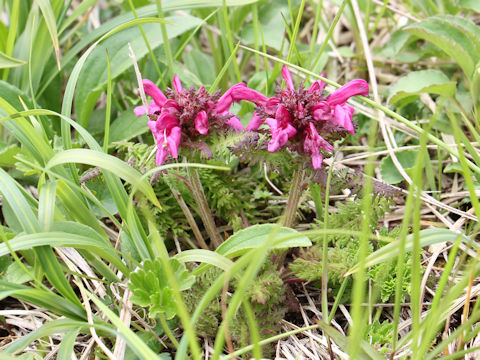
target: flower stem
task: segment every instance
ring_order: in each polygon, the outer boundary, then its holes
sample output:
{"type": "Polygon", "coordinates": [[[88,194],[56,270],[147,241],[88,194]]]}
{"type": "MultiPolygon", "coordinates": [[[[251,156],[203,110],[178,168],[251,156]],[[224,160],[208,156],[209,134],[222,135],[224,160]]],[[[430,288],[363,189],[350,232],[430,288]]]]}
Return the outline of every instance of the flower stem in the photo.
{"type": "Polygon", "coordinates": [[[200,217],[201,217],[205,227],[205,229],[215,247],[219,247],[222,242],[220,235],[217,230],[216,225],[214,221],[213,216],[209,207],[197,170],[192,168],[188,168],[188,178],[191,186],[192,194],[197,205],[199,210],[200,217]]]}
{"type": "Polygon", "coordinates": [[[283,218],[283,226],[288,227],[292,227],[294,223],[296,212],[298,208],[302,191],[303,191],[302,186],[305,174],[305,169],[298,169],[294,171],[294,172],[286,207],[283,218]]]}

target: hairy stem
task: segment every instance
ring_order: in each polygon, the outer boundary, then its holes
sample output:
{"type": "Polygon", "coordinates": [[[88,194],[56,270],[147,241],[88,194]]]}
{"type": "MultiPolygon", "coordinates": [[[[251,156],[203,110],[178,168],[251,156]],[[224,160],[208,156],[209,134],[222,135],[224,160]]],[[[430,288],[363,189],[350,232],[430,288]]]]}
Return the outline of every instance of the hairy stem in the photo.
{"type": "Polygon", "coordinates": [[[294,223],[296,212],[298,208],[302,191],[302,184],[304,179],[305,173],[305,169],[296,169],[294,173],[290,189],[286,208],[284,213],[283,222],[283,226],[288,227],[292,227],[294,223]]]}
{"type": "Polygon", "coordinates": [[[215,247],[219,247],[222,242],[222,240],[218,232],[210,209],[202,186],[200,180],[198,173],[196,169],[188,168],[188,177],[192,190],[192,194],[197,205],[199,210],[200,215],[204,224],[206,230],[211,240],[215,247]]]}

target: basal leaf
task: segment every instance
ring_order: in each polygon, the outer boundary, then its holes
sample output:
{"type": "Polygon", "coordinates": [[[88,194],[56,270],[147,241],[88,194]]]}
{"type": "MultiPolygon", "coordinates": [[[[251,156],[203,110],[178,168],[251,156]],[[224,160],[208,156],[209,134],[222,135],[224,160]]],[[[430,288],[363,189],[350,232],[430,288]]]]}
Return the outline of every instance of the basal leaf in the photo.
{"type": "Polygon", "coordinates": [[[435,16],[414,24],[405,27],[405,30],[432,43],[444,51],[445,53],[456,61],[462,69],[467,77],[471,77],[475,65],[479,59],[478,44],[474,40],[476,36],[471,30],[475,26],[473,23],[469,24],[469,20],[463,19],[452,20],[452,16],[435,16]],[[458,24],[463,23],[463,25],[458,24]]]}
{"type": "Polygon", "coordinates": [[[434,70],[424,70],[413,72],[399,79],[390,89],[388,101],[391,105],[407,98],[417,98],[420,93],[427,93],[438,94],[450,98],[454,97],[456,88],[456,83],[448,78],[445,74],[440,71],[434,70]]]}
{"type": "Polygon", "coordinates": [[[460,0],[457,5],[459,8],[474,11],[480,14],[480,2],[477,0],[460,0]]]}
{"type": "Polygon", "coordinates": [[[283,227],[278,228],[278,226],[274,224],[264,224],[260,225],[254,225],[240,231],[231,236],[217,248],[216,252],[227,257],[233,257],[238,256],[251,249],[263,246],[268,239],[272,237],[273,248],[285,248],[311,246],[311,242],[308,237],[302,235],[294,229],[283,227]],[[293,235],[299,235],[291,238],[287,238],[293,235]],[[279,241],[283,238],[286,238],[284,241],[279,241]]]}
{"type": "MultiPolygon", "coordinates": [[[[381,160],[380,171],[383,181],[388,184],[395,184],[399,183],[404,180],[403,176],[399,172],[390,156],[388,156],[381,160]]],[[[414,166],[418,151],[408,150],[396,153],[396,157],[402,166],[405,170],[410,169],[414,166]]]]}

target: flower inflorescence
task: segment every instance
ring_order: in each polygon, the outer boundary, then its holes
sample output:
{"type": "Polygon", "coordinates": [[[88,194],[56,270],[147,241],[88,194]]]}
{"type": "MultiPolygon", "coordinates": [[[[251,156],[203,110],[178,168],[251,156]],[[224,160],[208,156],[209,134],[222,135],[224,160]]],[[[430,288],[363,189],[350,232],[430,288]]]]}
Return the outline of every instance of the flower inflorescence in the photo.
{"type": "Polygon", "coordinates": [[[207,135],[211,131],[225,131],[230,127],[238,131],[244,131],[243,126],[236,115],[229,111],[233,102],[248,101],[256,105],[252,119],[245,130],[257,132],[264,123],[269,127],[271,135],[267,148],[269,152],[274,152],[282,148],[287,148],[311,159],[314,170],[320,168],[324,157],[330,156],[333,151],[332,142],[355,132],[352,120],[354,108],[346,103],[349,98],[356,95],[368,95],[368,84],[362,79],[352,80],[328,96],[324,94],[325,82],[317,80],[307,90],[302,83],[296,90],[289,69],[285,65],[282,70],[282,75],[286,82],[287,89],[278,88],[274,97],[269,98],[257,91],[249,88],[243,83],[235,84],[221,96],[218,91],[210,95],[203,86],[197,92],[193,86],[188,91],[183,88],[179,78],[175,75],[172,83],[174,89],[167,89],[164,94],[151,80],[143,79],[144,92],[153,99],[148,106],[140,106],[134,109],[136,116],[147,114],[150,120],[148,124],[155,138],[157,146],[156,164],[161,165],[169,153],[174,158],[178,158],[178,150],[181,144],[192,143],[207,135]]]}

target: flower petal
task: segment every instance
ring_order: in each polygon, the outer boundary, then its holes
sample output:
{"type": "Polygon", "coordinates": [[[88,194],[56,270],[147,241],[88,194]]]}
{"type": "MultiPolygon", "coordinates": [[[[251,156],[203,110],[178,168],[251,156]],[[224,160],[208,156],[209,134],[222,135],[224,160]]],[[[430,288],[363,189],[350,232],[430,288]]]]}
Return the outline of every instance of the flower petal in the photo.
{"type": "Polygon", "coordinates": [[[253,116],[248,125],[246,129],[248,131],[255,131],[263,124],[263,120],[255,111],[253,115],[253,116]]]}
{"type": "Polygon", "coordinates": [[[178,158],[178,149],[180,144],[181,136],[181,128],[177,126],[172,128],[170,132],[167,136],[167,146],[169,151],[173,158],[178,158]]]}
{"type": "Polygon", "coordinates": [[[342,126],[346,131],[353,135],[355,134],[354,127],[352,121],[352,120],[354,109],[353,107],[347,104],[343,104],[345,105],[339,105],[335,106],[335,119],[338,125],[342,126]]]}
{"type": "Polygon", "coordinates": [[[224,112],[229,110],[233,102],[232,92],[236,91],[241,88],[247,86],[243,83],[240,83],[233,86],[226,91],[220,98],[217,102],[216,105],[216,112],[220,114],[224,112]]]}
{"type": "Polygon", "coordinates": [[[200,134],[204,135],[208,133],[208,129],[209,129],[207,113],[203,110],[202,109],[197,115],[194,121],[195,127],[195,128],[200,134]]]}
{"type": "Polygon", "coordinates": [[[350,97],[358,95],[362,95],[367,96],[369,92],[368,84],[365,80],[361,79],[356,79],[349,82],[338,89],[327,98],[328,103],[333,106],[345,103],[350,97]]]}
{"type": "Polygon", "coordinates": [[[275,113],[275,117],[282,127],[286,127],[286,125],[290,123],[291,119],[291,118],[290,114],[285,106],[281,105],[279,105],[275,113]]]}
{"type": "Polygon", "coordinates": [[[227,120],[226,124],[235,129],[239,131],[245,130],[242,124],[237,116],[232,116],[231,118],[227,120]]]}
{"type": "Polygon", "coordinates": [[[320,169],[322,166],[323,157],[322,154],[319,153],[317,154],[312,155],[312,164],[314,169],[320,169]]]}
{"type": "Polygon", "coordinates": [[[291,90],[295,90],[292,78],[289,70],[287,66],[285,65],[283,65],[282,70],[282,77],[285,79],[287,87],[291,90]]]}
{"type": "Polygon", "coordinates": [[[143,79],[142,82],[144,89],[145,93],[151,97],[157,105],[161,107],[167,99],[166,97],[160,89],[151,81],[147,79],[143,79]]]}
{"type": "Polygon", "coordinates": [[[167,99],[169,100],[166,100],[161,110],[162,114],[164,113],[166,114],[170,114],[174,116],[178,114],[179,110],[179,106],[177,102],[176,101],[172,99],[167,99]]]}
{"type": "Polygon", "coordinates": [[[156,162],[156,166],[161,166],[164,161],[168,153],[167,148],[166,150],[162,143],[161,145],[160,143],[158,144],[157,145],[156,162]]]}
{"type": "MultiPolygon", "coordinates": [[[[313,82],[308,91],[308,93],[311,93],[315,91],[320,91],[321,93],[324,89],[326,85],[326,83],[321,80],[315,80],[317,81],[313,82]]],[[[324,77],[324,74],[321,74],[322,77],[324,77]]]]}
{"type": "Polygon", "coordinates": [[[271,97],[273,98],[268,99],[265,105],[265,109],[266,113],[270,115],[274,115],[277,109],[278,105],[281,101],[280,99],[276,97],[271,97]]]}
{"type": "Polygon", "coordinates": [[[138,117],[146,114],[147,112],[147,111],[144,105],[140,105],[142,106],[135,107],[134,110],[134,114],[138,117]]]}
{"type": "Polygon", "coordinates": [[[167,113],[163,113],[158,117],[157,122],[157,127],[162,133],[165,128],[167,132],[172,128],[180,125],[178,119],[171,114],[167,113]]]}
{"type": "Polygon", "coordinates": [[[175,74],[173,78],[172,84],[177,94],[180,94],[184,90],[182,86],[181,82],[178,76],[175,74]]]}
{"type": "Polygon", "coordinates": [[[232,90],[231,95],[234,102],[238,102],[243,100],[252,102],[253,103],[257,105],[261,105],[265,103],[268,99],[268,97],[257,91],[253,89],[251,89],[245,86],[240,86],[242,87],[237,87],[232,90]]]}

